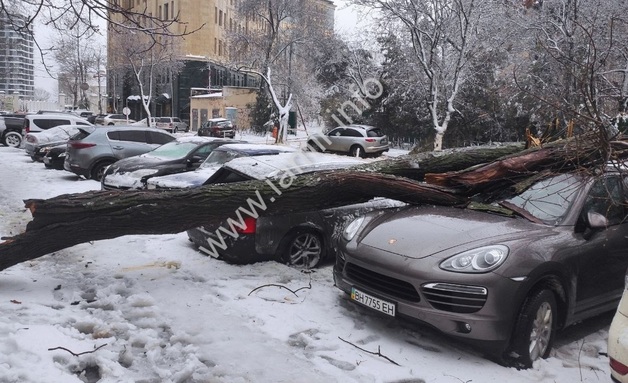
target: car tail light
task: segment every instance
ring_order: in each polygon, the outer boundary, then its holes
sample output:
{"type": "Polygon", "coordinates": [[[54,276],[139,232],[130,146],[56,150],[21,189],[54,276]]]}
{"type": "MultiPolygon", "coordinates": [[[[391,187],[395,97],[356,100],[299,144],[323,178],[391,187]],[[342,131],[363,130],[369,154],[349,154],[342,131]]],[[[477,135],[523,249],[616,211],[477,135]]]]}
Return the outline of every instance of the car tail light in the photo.
{"type": "Polygon", "coordinates": [[[31,136],[26,136],[26,141],[30,143],[35,143],[37,141],[35,137],[31,136]]]}
{"type": "Polygon", "coordinates": [[[256,218],[250,217],[245,217],[244,220],[245,227],[243,229],[239,228],[236,228],[236,232],[240,234],[254,234],[256,231],[256,218]]]}
{"type": "Polygon", "coordinates": [[[375,142],[376,140],[372,138],[366,138],[365,141],[368,142],[375,142]]]}
{"type": "Polygon", "coordinates": [[[28,134],[30,131],[30,122],[26,117],[24,120],[24,124],[23,128],[26,134],[28,134]]]}
{"type": "Polygon", "coordinates": [[[610,361],[610,368],[622,376],[628,374],[628,366],[625,365],[616,360],[611,357],[609,357],[610,361]]]}
{"type": "Polygon", "coordinates": [[[68,145],[74,149],[83,149],[93,147],[97,145],[92,143],[74,142],[69,142],[68,145]]]}

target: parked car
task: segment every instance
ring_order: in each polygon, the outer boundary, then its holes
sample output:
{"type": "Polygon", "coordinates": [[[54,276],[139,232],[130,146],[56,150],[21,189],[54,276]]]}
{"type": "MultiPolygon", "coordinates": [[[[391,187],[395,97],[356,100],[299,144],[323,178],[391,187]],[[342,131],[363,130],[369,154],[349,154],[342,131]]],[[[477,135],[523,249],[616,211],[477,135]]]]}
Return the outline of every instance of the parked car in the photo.
{"type": "Polygon", "coordinates": [[[224,144],[232,142],[234,140],[192,136],[187,136],[167,143],[143,154],[122,159],[109,166],[101,180],[101,186],[103,190],[124,189],[146,189],[147,182],[150,178],[191,171],[197,169],[213,150],[224,144]]]}
{"type": "Polygon", "coordinates": [[[625,179],[618,173],[608,172],[597,176],[573,173],[557,175],[538,181],[520,194],[492,205],[472,204],[465,208],[434,206],[416,206],[385,213],[377,212],[357,218],[345,228],[334,270],[335,285],[348,294],[352,301],[389,317],[409,317],[428,324],[445,333],[477,345],[508,363],[529,368],[534,360],[548,357],[557,330],[584,319],[616,308],[623,289],[625,272],[628,267],[628,224],[625,205],[626,198],[625,179]]]}
{"type": "Polygon", "coordinates": [[[352,156],[359,156],[363,157],[369,155],[378,156],[389,150],[389,142],[387,136],[378,128],[372,126],[362,125],[350,125],[334,128],[326,134],[316,134],[312,135],[308,138],[307,145],[310,150],[348,154],[352,156]]]}
{"type": "Polygon", "coordinates": [[[120,159],[145,153],[157,147],[174,140],[174,136],[158,129],[138,127],[104,127],[86,126],[79,129],[79,133],[70,138],[67,143],[67,151],[64,164],[65,169],[78,175],[100,181],[105,169],[110,165],[120,159]]]}
{"type": "Polygon", "coordinates": [[[0,118],[0,140],[2,144],[6,146],[18,148],[21,146],[23,139],[22,133],[23,123],[24,119],[23,116],[13,116],[7,113],[0,118]]]}
{"type": "Polygon", "coordinates": [[[107,126],[116,125],[128,125],[137,121],[132,119],[128,119],[124,114],[107,114],[105,115],[100,115],[95,118],[94,123],[98,125],[103,125],[107,126]]]}
{"type": "Polygon", "coordinates": [[[611,377],[614,382],[624,383],[628,383],[628,339],[626,336],[628,329],[628,276],[627,274],[623,294],[616,312],[613,318],[608,334],[608,348],[607,348],[611,373],[611,377]]]}
{"type": "Polygon", "coordinates": [[[57,126],[64,125],[78,125],[89,126],[91,125],[87,120],[69,113],[58,112],[57,113],[29,114],[24,116],[23,125],[22,136],[25,136],[30,133],[34,133],[36,134],[57,126]]]}
{"type": "MultiPolygon", "coordinates": [[[[257,216],[244,215],[229,217],[219,225],[207,225],[186,231],[188,236],[198,249],[209,255],[233,264],[246,264],[262,261],[275,260],[299,268],[309,269],[314,268],[327,259],[335,256],[334,244],[340,228],[351,217],[369,212],[373,209],[403,205],[399,202],[383,199],[376,199],[367,203],[357,204],[337,208],[270,216],[257,216]]],[[[326,171],[346,168],[357,165],[364,164],[364,160],[319,153],[298,152],[267,156],[238,158],[226,163],[222,167],[208,183],[216,184],[265,179],[278,185],[292,177],[318,171],[326,171]]]]}
{"type": "Polygon", "coordinates": [[[232,122],[230,120],[223,118],[212,118],[202,124],[197,133],[200,136],[222,137],[235,138],[235,129],[232,122]]]}
{"type": "Polygon", "coordinates": [[[196,171],[191,172],[175,174],[158,177],[154,177],[148,180],[148,189],[175,189],[197,187],[207,184],[212,176],[227,162],[235,158],[243,157],[269,155],[275,155],[281,153],[293,152],[297,149],[287,146],[256,144],[242,143],[224,144],[212,151],[212,152],[196,171]]]}
{"type": "Polygon", "coordinates": [[[102,118],[107,115],[101,114],[92,114],[91,116],[85,117],[88,122],[95,125],[97,117],[98,118],[102,118]]]}
{"type": "Polygon", "coordinates": [[[42,160],[41,156],[35,154],[40,153],[42,148],[36,149],[38,146],[46,144],[55,143],[55,144],[66,143],[69,138],[79,132],[79,127],[85,125],[60,125],[38,133],[28,133],[24,138],[24,148],[27,154],[34,160],[42,160]]]}
{"type": "Polygon", "coordinates": [[[48,144],[44,145],[38,150],[42,152],[37,155],[43,155],[42,162],[44,163],[45,167],[49,169],[64,170],[64,163],[66,155],[67,147],[67,142],[62,144],[48,144]]]}
{"type": "Polygon", "coordinates": [[[189,132],[189,127],[187,123],[183,122],[180,118],[176,117],[156,117],[156,127],[161,129],[165,129],[167,131],[172,133],[183,132],[189,132]]]}

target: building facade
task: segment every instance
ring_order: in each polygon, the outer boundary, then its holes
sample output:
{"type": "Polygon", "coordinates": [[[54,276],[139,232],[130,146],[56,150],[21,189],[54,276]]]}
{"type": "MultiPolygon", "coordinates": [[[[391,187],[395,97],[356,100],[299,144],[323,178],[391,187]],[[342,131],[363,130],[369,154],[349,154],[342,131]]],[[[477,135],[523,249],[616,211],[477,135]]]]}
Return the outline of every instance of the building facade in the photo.
{"type": "MultiPolygon", "coordinates": [[[[180,65],[174,75],[162,74],[157,76],[153,88],[151,106],[155,115],[177,116],[192,123],[190,97],[194,88],[204,88],[212,92],[218,92],[224,87],[259,89],[261,80],[255,75],[236,71],[229,67],[229,53],[228,40],[230,32],[246,32],[250,30],[259,30],[263,28],[263,21],[239,17],[236,11],[239,0],[119,0],[124,8],[145,15],[147,20],[139,21],[146,23],[153,17],[164,21],[176,19],[180,21],[169,26],[171,35],[180,37],[156,37],[166,46],[171,46],[180,65]],[[168,43],[159,39],[172,39],[168,43]]],[[[126,105],[132,110],[132,119],[144,118],[136,81],[116,48],[125,37],[110,28],[108,35],[108,57],[107,80],[108,110],[120,112],[126,105]]],[[[328,24],[333,32],[334,4],[329,0],[310,0],[316,3],[322,21],[328,24]]]]}
{"type": "MultiPolygon", "coordinates": [[[[15,30],[14,24],[17,22],[25,22],[27,18],[21,19],[12,16],[11,22],[3,11],[0,11],[0,101],[4,103],[16,97],[25,100],[32,100],[34,96],[34,41],[32,31],[26,33],[22,33],[15,30]]],[[[8,108],[8,105],[4,105],[2,109],[8,108]]]]}

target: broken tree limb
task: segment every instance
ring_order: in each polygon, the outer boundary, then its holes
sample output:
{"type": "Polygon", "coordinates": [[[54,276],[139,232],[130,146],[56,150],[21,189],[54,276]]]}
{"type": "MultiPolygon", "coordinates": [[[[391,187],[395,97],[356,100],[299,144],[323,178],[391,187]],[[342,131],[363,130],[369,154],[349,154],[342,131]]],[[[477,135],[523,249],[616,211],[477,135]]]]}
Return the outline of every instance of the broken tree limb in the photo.
{"type": "Polygon", "coordinates": [[[523,152],[525,148],[524,143],[509,143],[511,144],[491,145],[447,149],[435,152],[424,152],[415,154],[407,155],[354,167],[353,169],[394,175],[408,178],[420,181],[424,181],[425,174],[458,171],[482,164],[490,163],[501,158],[523,152]]]}
{"type": "Polygon", "coordinates": [[[595,136],[590,136],[556,141],[552,142],[541,148],[529,149],[515,155],[511,155],[489,163],[459,171],[435,174],[425,174],[425,181],[430,184],[453,188],[466,194],[486,193],[493,190],[511,186],[535,174],[543,172],[565,172],[580,168],[584,169],[598,166],[605,167],[609,160],[621,161],[628,155],[625,145],[626,141],[612,141],[608,143],[612,156],[607,155],[607,150],[601,150],[595,136]]]}

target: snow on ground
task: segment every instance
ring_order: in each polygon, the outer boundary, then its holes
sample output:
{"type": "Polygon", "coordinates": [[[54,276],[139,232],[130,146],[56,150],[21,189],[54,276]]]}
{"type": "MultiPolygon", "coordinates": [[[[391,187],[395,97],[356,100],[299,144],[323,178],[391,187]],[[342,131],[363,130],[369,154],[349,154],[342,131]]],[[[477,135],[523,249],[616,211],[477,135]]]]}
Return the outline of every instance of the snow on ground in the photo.
{"type": "MultiPolygon", "coordinates": [[[[378,316],[350,302],[333,284],[331,263],[307,274],[274,262],[235,266],[205,256],[190,246],[185,233],[173,235],[129,236],[79,245],[0,271],[0,383],[81,382],[314,382],[445,382],[609,382],[606,343],[610,314],[573,327],[558,337],[558,347],[547,360],[536,362],[533,369],[524,371],[503,367],[483,357],[481,351],[458,343],[430,330],[378,316]]],[[[99,189],[99,182],[80,180],[71,173],[45,169],[41,163],[34,163],[19,149],[0,147],[0,236],[10,236],[23,231],[31,215],[24,209],[23,200],[99,189]]]]}

